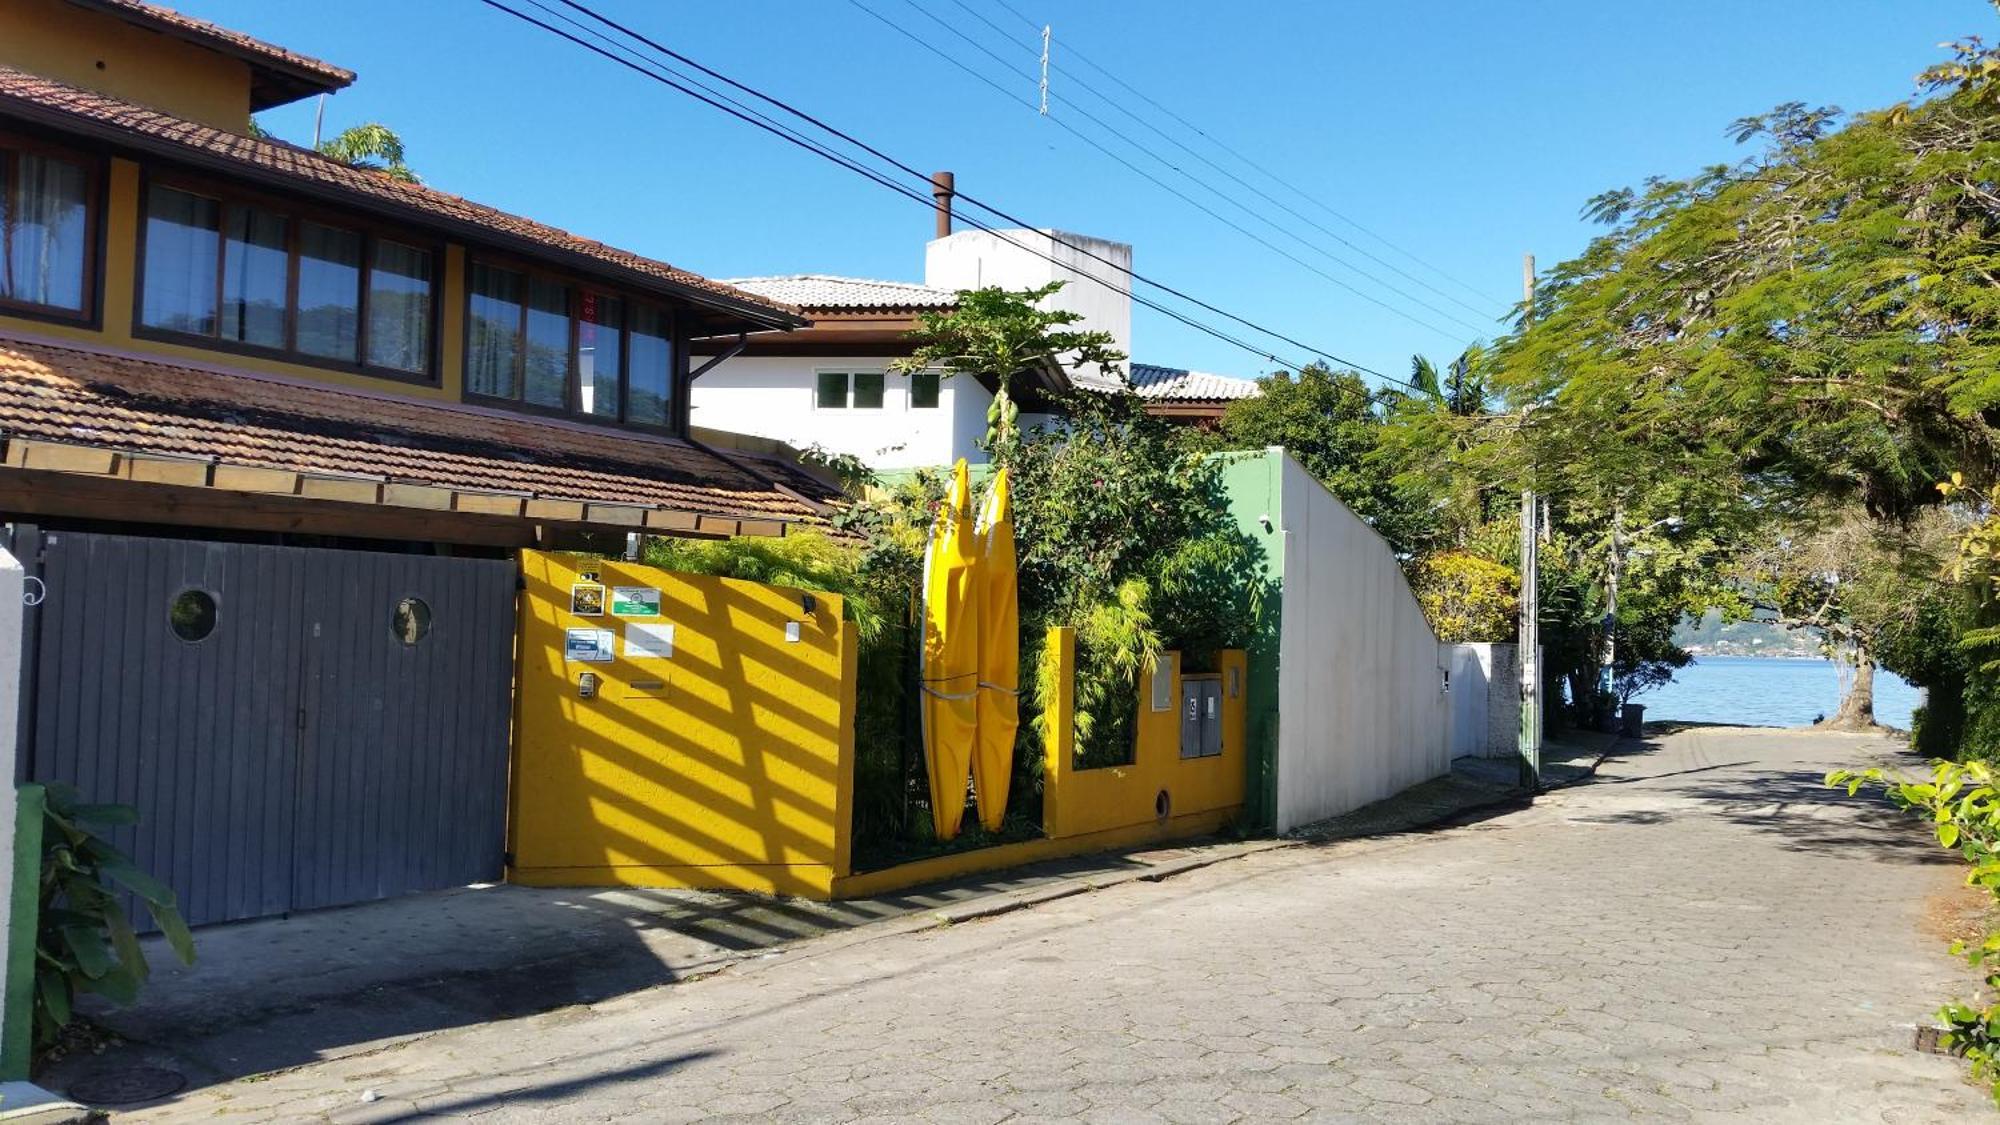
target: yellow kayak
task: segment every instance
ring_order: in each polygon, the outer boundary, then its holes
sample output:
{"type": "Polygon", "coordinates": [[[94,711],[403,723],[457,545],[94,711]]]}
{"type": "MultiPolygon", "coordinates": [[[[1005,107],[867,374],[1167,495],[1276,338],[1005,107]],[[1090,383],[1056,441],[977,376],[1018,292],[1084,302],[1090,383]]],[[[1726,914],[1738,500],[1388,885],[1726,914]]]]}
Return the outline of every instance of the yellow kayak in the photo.
{"type": "Polygon", "coordinates": [[[976,542],[973,532],[967,463],[961,459],[955,467],[953,482],[940,509],[926,554],[924,573],[924,623],[921,677],[923,730],[935,832],[941,841],[956,837],[965,809],[968,772],[977,736],[977,703],[979,672],[979,614],[976,542]]]}
{"type": "Polygon", "coordinates": [[[1019,634],[1017,569],[1007,468],[996,472],[974,527],[979,546],[979,644],[977,714],[978,745],[971,761],[981,823],[989,830],[999,830],[1005,815],[1018,726],[1019,634]]]}

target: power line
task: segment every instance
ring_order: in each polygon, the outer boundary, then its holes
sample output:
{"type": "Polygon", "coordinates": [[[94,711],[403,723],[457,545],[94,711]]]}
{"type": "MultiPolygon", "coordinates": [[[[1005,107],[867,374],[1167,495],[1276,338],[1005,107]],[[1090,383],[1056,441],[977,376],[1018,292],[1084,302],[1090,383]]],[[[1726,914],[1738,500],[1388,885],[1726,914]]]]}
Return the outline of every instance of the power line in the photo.
{"type": "MultiPolygon", "coordinates": [[[[930,209],[935,207],[934,201],[827,147],[751,112],[739,108],[591,42],[497,0],[479,0],[482,3],[678,91],[801,148],[841,165],[930,209]]],[[[1296,371],[1304,365],[1292,362],[1152,300],[1126,291],[1092,274],[1082,274],[1086,278],[1122,294],[1189,327],[1296,371]]],[[[1301,344],[1287,336],[1188,297],[1157,282],[1130,275],[1214,311],[1273,338],[1296,344],[1333,362],[1393,382],[1403,382],[1320,349],[1301,344]]],[[[1009,234],[968,218],[966,222],[1024,251],[1062,266],[1061,260],[1013,238],[1009,234]]],[[[602,21],[602,17],[572,0],[562,0],[566,5],[602,21]]],[[[747,91],[751,89],[724,77],[724,81],[747,91]]],[[[527,0],[548,13],[538,0],[527,0]]],[[[761,92],[758,96],[782,105],[761,92]]],[[[706,73],[717,73],[693,63],[706,73]]]]}
{"type": "MultiPolygon", "coordinates": [[[[1079,61],[1179,124],[1285,189],[1317,207],[1330,216],[1475,296],[1486,297],[1480,291],[1447,271],[1419,257],[1291,182],[1126,81],[1112,70],[1098,63],[1064,40],[1064,44],[1079,61]]],[[[1045,25],[1032,19],[1007,0],[994,1],[1030,27],[1038,30],[1045,25]]]]}
{"type": "MultiPolygon", "coordinates": [[[[1052,59],[1049,68],[1070,79],[1077,87],[1133,120],[1234,183],[1370,261],[1478,317],[1488,317],[1489,313],[1430,283],[1357,244],[1242,177],[1127,106],[1123,101],[1104,92],[1052,59]]],[[[1011,38],[1010,34],[980,9],[964,0],[950,1],[1003,38],[1011,38]]],[[[1025,51],[1038,56],[1038,48],[1022,44],[1025,51]]]]}
{"type": "MultiPolygon", "coordinates": [[[[1074,127],[1063,116],[1050,112],[1047,119],[1123,167],[1240,234],[1327,281],[1415,325],[1450,339],[1460,334],[1418,317],[1332,274],[1212,208],[1074,127]]],[[[1184,178],[1215,194],[1265,224],[1417,306],[1452,321],[1475,334],[1488,331],[1368,273],[1322,247],[1303,242],[1297,233],[1270,219],[1125,135],[1102,118],[1072,103],[1068,108],[1184,178]]],[[[1035,103],[1016,94],[918,34],[858,0],[848,3],[1017,103],[1039,112],[1035,103]]],[[[1006,68],[1013,66],[984,45],[911,0],[904,2],[1006,68]]]]}
{"type": "MultiPolygon", "coordinates": [[[[776,97],[742,83],[597,12],[576,0],[559,0],[565,6],[660,53],[801,120],[928,184],[930,178],[918,169],[776,97]]],[[[1103,264],[1125,276],[1271,338],[1298,347],[1334,363],[1421,392],[1413,383],[1369,368],[1218,307],[1051,233],[1050,240],[1103,264]]],[[[787,140],[842,165],[931,209],[935,202],[814,141],[754,113],[755,120],[644,69],[626,59],[607,55],[616,61],[787,140]]],[[[1093,274],[1081,274],[1090,281],[1120,293],[1175,320],[1271,361],[1298,369],[1301,365],[1287,361],[1147,298],[1124,290],[1093,274]]],[[[963,221],[1053,264],[1065,265],[1055,258],[967,215],[963,221]]],[[[1033,224],[969,194],[959,193],[958,198],[1016,227],[1035,229],[1033,224]]],[[[605,51],[492,0],[481,1],[604,56],[605,51]]],[[[548,12],[540,0],[528,1],[548,12]]]]}

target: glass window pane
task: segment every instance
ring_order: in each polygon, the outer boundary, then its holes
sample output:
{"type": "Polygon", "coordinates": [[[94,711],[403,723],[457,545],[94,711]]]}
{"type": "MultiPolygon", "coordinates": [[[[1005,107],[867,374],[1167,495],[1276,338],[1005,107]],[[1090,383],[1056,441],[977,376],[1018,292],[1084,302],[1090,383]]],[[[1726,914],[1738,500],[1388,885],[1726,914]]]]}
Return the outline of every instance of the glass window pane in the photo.
{"type": "Polygon", "coordinates": [[[579,408],[582,413],[609,419],[617,419],[620,409],[622,301],[586,291],[580,301],[576,360],[579,382],[579,408]]]}
{"type": "Polygon", "coordinates": [[[519,341],[523,279],[519,274],[475,263],[471,269],[469,341],[465,375],[467,390],[473,394],[512,399],[520,397],[518,378],[519,341]]]}
{"type": "Polygon", "coordinates": [[[532,277],[528,281],[528,306],[525,349],[525,401],[537,405],[562,408],[567,406],[568,361],[570,348],[568,288],[558,283],[532,277]]]}
{"type": "Polygon", "coordinates": [[[819,409],[841,409],[847,406],[848,375],[840,372],[821,372],[817,374],[816,404],[819,409]]]}
{"type": "Polygon", "coordinates": [[[227,228],[223,267],[224,276],[220,331],[222,339],[276,348],[285,347],[286,292],[289,261],[285,217],[247,207],[232,207],[227,210],[227,228]]]}
{"type": "Polygon", "coordinates": [[[298,276],[297,350],[308,355],[352,361],[358,360],[360,287],[363,238],[358,232],[339,229],[304,220],[300,225],[298,276]]]}
{"type": "Polygon", "coordinates": [[[884,390],[884,374],[877,372],[861,372],[853,374],[853,391],[852,406],[857,409],[879,409],[883,406],[884,390]]]}
{"type": "Polygon", "coordinates": [[[910,376],[910,407],[924,409],[936,408],[939,404],[941,375],[935,372],[919,372],[910,376]]]}
{"type": "Polygon", "coordinates": [[[419,374],[429,370],[432,297],[432,263],[429,251],[380,239],[374,244],[369,273],[367,359],[370,365],[419,374]]]}
{"type": "MultiPolygon", "coordinates": [[[[15,300],[75,311],[83,310],[86,254],[86,176],[82,166],[32,153],[18,153],[16,163],[17,173],[11,194],[8,185],[0,181],[0,225],[7,237],[7,253],[0,267],[0,294],[15,300]]],[[[0,153],[0,173],[6,169],[5,155],[0,153]]]]}
{"type": "Polygon", "coordinates": [[[631,311],[628,363],[628,422],[664,427],[672,424],[673,365],[674,359],[669,317],[662,310],[636,304],[631,311]]]}
{"type": "Polygon", "coordinates": [[[142,323],[152,327],[213,337],[217,328],[217,283],[220,207],[216,201],[158,185],[149,191],[142,296],[142,323]]]}

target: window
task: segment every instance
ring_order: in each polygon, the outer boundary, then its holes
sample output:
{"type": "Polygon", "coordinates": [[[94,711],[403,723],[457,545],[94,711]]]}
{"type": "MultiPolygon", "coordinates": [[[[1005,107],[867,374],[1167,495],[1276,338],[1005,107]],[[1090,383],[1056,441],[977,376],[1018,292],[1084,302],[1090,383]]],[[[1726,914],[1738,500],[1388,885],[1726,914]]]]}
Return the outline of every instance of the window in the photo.
{"type": "Polygon", "coordinates": [[[434,252],[286,210],[155,183],[147,191],[139,323],[144,329],[288,355],[305,361],[422,378],[431,373],[434,252]]]}
{"type": "Polygon", "coordinates": [[[845,409],[848,404],[848,375],[843,372],[821,372],[817,374],[816,405],[818,409],[845,409]]]}
{"type": "Polygon", "coordinates": [[[170,603],[168,616],[170,628],[180,640],[191,643],[203,640],[213,632],[217,622],[217,607],[213,596],[204,590],[191,588],[182,590],[170,603]]]}
{"type": "Polygon", "coordinates": [[[0,301],[80,316],[87,312],[88,280],[93,248],[89,201],[91,177],[84,164],[50,155],[0,146],[0,301]]]}
{"type": "Polygon", "coordinates": [[[663,428],[673,425],[674,352],[672,316],[662,308],[574,286],[540,275],[475,261],[470,272],[466,388],[468,396],[508,400],[543,409],[566,411],[594,419],[663,428]]]}
{"type": "Polygon", "coordinates": [[[822,372],[817,373],[815,404],[820,409],[843,409],[847,408],[877,410],[883,408],[885,396],[885,375],[881,372],[822,372]]]}
{"type": "Polygon", "coordinates": [[[938,372],[918,372],[910,375],[909,406],[914,409],[933,409],[938,407],[940,398],[941,376],[938,372]]]}

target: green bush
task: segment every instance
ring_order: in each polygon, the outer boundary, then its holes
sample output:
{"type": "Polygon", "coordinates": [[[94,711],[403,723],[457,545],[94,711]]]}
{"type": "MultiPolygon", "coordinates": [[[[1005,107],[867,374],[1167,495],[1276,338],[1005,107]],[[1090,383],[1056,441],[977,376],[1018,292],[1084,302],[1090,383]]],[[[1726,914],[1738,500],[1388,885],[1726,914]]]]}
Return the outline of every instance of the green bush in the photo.
{"type": "Polygon", "coordinates": [[[149,966],[121,901],[121,892],[133,894],[144,906],[182,964],[193,964],[194,952],[190,931],[179,914],[174,890],[138,868],[130,858],[97,833],[96,829],[136,824],[140,816],[130,805],[88,803],[69,785],[54,783],[45,787],[33,1022],[35,1047],[41,1051],[53,1046],[74,1015],[75,996],[79,991],[100,994],[120,1004],[132,1004],[149,974],[149,966]]]}
{"type": "MultiPolygon", "coordinates": [[[[1929,782],[1886,777],[1881,769],[1830,772],[1825,779],[1828,786],[1843,787],[1851,797],[1865,788],[1879,788],[1890,802],[1930,820],[1940,846],[1959,852],[1971,866],[1966,883],[1983,888],[2000,901],[2000,794],[1994,769],[1985,762],[1956,763],[1936,761],[1929,782]]],[[[1986,1084],[1996,1103],[2000,1106],[2000,932],[1994,932],[1975,943],[1953,942],[1952,951],[1983,972],[1986,988],[1985,1002],[1951,1001],[1936,1014],[1944,1029],[1943,1044],[1971,1062],[1973,1078],[1986,1084]]]]}

